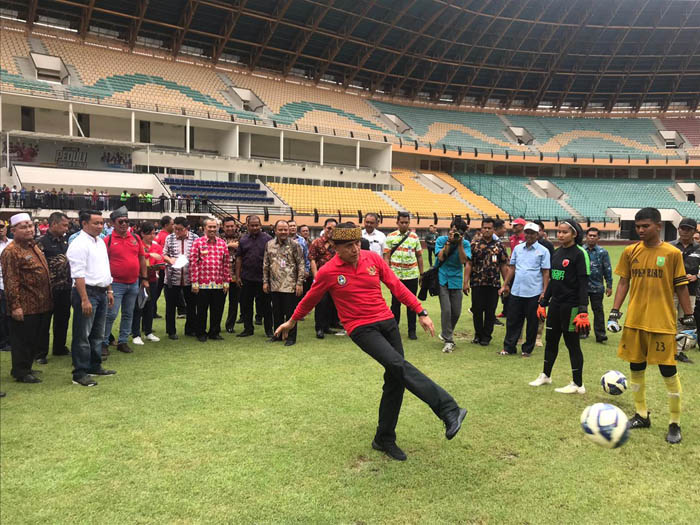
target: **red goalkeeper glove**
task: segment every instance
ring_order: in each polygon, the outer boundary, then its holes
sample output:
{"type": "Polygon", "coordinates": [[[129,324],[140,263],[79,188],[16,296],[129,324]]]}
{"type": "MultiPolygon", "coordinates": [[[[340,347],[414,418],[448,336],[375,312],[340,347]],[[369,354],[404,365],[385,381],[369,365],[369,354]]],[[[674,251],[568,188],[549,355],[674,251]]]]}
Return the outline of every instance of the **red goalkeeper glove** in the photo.
{"type": "Polygon", "coordinates": [[[577,333],[581,333],[588,334],[590,333],[590,322],[587,313],[580,313],[575,317],[573,322],[577,333]]]}
{"type": "Polygon", "coordinates": [[[546,307],[539,305],[538,304],[537,312],[537,316],[540,321],[544,321],[545,320],[547,316],[546,311],[546,307]]]}

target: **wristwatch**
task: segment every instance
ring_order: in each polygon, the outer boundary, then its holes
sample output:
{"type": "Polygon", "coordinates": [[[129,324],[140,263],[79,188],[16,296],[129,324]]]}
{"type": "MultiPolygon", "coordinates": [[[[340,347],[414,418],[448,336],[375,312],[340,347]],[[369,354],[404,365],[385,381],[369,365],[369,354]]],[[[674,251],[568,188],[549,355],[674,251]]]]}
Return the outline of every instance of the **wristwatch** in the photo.
{"type": "Polygon", "coordinates": [[[420,316],[418,317],[423,317],[428,316],[428,313],[426,309],[424,309],[416,315],[420,316]]]}

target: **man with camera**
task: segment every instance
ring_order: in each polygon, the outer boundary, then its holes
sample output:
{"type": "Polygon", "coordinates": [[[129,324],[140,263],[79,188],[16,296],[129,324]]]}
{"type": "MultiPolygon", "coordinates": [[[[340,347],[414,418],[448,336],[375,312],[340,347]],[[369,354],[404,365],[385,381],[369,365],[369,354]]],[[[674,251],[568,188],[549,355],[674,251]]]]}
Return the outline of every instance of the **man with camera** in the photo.
{"type": "Polygon", "coordinates": [[[455,216],[450,225],[449,235],[437,237],[435,248],[438,266],[439,297],[441,312],[441,332],[438,337],[445,343],[442,352],[451,353],[455,347],[453,335],[455,327],[460,317],[462,305],[462,293],[468,295],[470,289],[471,257],[471,246],[469,241],[464,238],[468,226],[461,216],[455,216]]]}

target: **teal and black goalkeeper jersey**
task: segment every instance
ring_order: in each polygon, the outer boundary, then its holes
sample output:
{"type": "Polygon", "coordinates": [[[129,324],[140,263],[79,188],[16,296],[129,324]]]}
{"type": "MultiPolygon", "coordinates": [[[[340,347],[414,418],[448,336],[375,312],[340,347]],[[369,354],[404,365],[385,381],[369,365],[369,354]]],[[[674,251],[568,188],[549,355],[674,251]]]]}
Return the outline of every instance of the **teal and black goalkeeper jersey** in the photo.
{"type": "Polygon", "coordinates": [[[543,301],[546,306],[551,301],[563,304],[587,307],[588,301],[588,277],[590,273],[590,262],[587,252],[580,246],[574,245],[568,248],[560,247],[553,253],[551,264],[551,276],[543,301]]]}

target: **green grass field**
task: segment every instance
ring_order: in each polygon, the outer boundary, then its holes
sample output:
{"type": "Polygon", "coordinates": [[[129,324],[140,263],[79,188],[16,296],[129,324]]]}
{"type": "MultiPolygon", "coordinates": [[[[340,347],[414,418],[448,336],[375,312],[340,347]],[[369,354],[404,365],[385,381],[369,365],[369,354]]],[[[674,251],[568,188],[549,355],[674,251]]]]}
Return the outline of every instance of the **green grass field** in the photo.
{"type": "MultiPolygon", "coordinates": [[[[148,344],[129,356],[114,352],[104,366],[118,370],[118,375],[102,379],[95,389],[70,384],[70,357],[51,358],[38,385],[17,384],[9,378],[10,354],[0,354],[0,389],[8,393],[0,402],[0,522],[4,525],[19,523],[399,523],[697,523],[700,515],[700,406],[700,365],[679,365],[683,386],[683,443],[673,448],[664,441],[668,420],[667,396],[659,371],[651,367],[646,379],[653,427],[635,432],[621,449],[607,450],[586,441],[579,425],[579,415],[586,405],[611,400],[629,414],[635,412],[630,392],[613,399],[601,390],[598,379],[607,369],[629,370],[616,356],[617,334],[605,345],[584,341],[586,396],[567,396],[554,393],[552,388],[570,382],[569,356],[562,344],[551,387],[532,388],[526,384],[541,372],[543,351],[538,348],[532,359],[496,356],[505,331],[498,327],[491,347],[471,346],[472,322],[465,300],[455,353],[442,354],[440,341],[420,334],[418,341],[404,340],[407,359],[444,387],[469,411],[464,428],[452,442],[445,441],[443,425],[421,401],[406,393],[396,441],[410,455],[407,463],[396,462],[371,449],[384,370],[344,337],[313,338],[313,315],[301,324],[296,347],[264,343],[263,333],[242,340],[224,333],[226,341],[203,344],[189,338],[148,344]]],[[[439,324],[439,307],[435,298],[425,305],[439,324]]],[[[154,331],[163,336],[165,323],[158,320],[154,331]]],[[[700,352],[693,350],[690,355],[700,362],[700,352]]],[[[615,262],[622,249],[611,250],[615,262]]]]}

